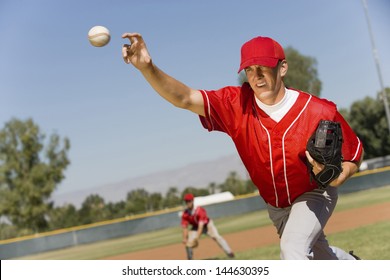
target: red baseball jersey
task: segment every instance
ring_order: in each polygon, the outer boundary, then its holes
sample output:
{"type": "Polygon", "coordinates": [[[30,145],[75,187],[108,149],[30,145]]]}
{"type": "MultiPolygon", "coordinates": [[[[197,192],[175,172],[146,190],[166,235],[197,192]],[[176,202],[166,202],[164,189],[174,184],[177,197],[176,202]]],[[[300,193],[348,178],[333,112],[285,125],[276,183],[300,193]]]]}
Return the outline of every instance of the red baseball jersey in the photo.
{"type": "Polygon", "coordinates": [[[253,182],[257,187],[262,198],[268,203],[276,207],[286,207],[292,204],[296,198],[304,193],[317,188],[316,182],[310,179],[310,175],[306,163],[307,159],[305,154],[307,141],[316,129],[321,119],[330,120],[340,122],[344,140],[342,149],[343,159],[347,161],[358,162],[362,154],[362,143],[339,112],[334,103],[300,91],[297,100],[289,111],[280,121],[276,122],[257,106],[254,94],[248,83],[244,83],[242,87],[227,87],[214,91],[201,91],[203,96],[206,116],[200,118],[203,126],[210,131],[219,131],[227,133],[232,139],[241,158],[253,182]]]}
{"type": "Polygon", "coordinates": [[[201,222],[206,225],[209,221],[209,218],[205,209],[201,207],[195,207],[197,208],[191,210],[187,209],[183,212],[182,217],[181,223],[182,227],[186,227],[190,224],[191,224],[193,228],[197,229],[199,224],[201,222]]]}

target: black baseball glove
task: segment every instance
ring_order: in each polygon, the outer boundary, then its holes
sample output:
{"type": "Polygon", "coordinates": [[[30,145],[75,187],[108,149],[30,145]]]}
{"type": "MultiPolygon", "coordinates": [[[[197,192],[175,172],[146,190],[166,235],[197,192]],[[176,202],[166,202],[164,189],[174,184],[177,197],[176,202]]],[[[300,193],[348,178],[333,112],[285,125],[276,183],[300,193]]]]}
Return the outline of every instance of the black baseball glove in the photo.
{"type": "Polygon", "coordinates": [[[311,178],[317,182],[319,188],[326,188],[329,184],[332,181],[338,177],[342,171],[342,146],[343,138],[340,123],[326,120],[321,120],[316,130],[308,140],[306,149],[314,160],[324,165],[324,169],[315,175],[312,169],[314,167],[308,162],[309,169],[311,174],[311,178]]]}

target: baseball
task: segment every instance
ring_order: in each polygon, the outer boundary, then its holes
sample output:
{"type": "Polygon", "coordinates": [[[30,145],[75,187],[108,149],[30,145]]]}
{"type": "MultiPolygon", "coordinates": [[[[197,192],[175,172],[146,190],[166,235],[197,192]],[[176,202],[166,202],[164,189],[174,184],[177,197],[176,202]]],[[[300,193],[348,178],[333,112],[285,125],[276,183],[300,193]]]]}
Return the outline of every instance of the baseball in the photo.
{"type": "Polygon", "coordinates": [[[110,40],[110,33],[108,29],[106,27],[102,26],[94,26],[89,30],[88,35],[89,42],[94,46],[97,47],[102,47],[108,44],[110,40]]]}

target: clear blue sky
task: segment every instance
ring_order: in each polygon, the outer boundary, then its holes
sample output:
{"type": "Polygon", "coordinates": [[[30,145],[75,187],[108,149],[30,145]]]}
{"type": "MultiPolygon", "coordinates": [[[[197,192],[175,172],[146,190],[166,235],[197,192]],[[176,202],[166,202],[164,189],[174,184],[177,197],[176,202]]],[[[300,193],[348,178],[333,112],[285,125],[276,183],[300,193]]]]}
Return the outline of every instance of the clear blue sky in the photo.
{"type": "MultiPolygon", "coordinates": [[[[367,96],[375,97],[380,88],[362,2],[358,0],[332,0],[322,1],[300,0],[289,1],[249,0],[242,1],[210,0],[185,1],[175,0],[62,1],[24,0],[0,0],[0,121],[2,126],[13,117],[24,119],[31,117],[48,136],[54,132],[71,140],[70,156],[71,163],[66,172],[66,178],[56,191],[63,193],[119,181],[157,171],[180,167],[193,162],[208,160],[235,153],[235,149],[228,137],[220,133],[210,133],[202,128],[196,115],[176,108],[160,98],[133,67],[125,64],[121,56],[121,47],[124,41],[120,36],[125,32],[140,32],[144,37],[155,63],[166,72],[192,87],[203,89],[217,89],[226,85],[236,85],[241,43],[259,35],[272,37],[286,47],[290,45],[304,55],[315,57],[318,63],[319,77],[324,84],[321,96],[337,103],[339,107],[348,108],[352,102],[360,100],[367,96]],[[110,44],[102,48],[91,47],[87,39],[88,30],[95,25],[103,25],[110,29],[112,37],[110,44]]],[[[390,87],[390,0],[367,0],[369,12],[385,85],[390,87]]]]}

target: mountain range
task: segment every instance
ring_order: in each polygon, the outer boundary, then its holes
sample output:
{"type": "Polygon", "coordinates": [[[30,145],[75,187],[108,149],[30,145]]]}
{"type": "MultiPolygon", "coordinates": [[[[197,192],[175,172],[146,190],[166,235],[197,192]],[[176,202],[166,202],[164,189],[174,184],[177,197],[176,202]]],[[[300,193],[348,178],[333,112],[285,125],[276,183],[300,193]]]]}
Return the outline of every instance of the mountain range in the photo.
{"type": "Polygon", "coordinates": [[[119,182],[110,183],[82,190],[65,193],[53,193],[52,200],[56,206],[62,206],[66,204],[73,204],[76,208],[80,208],[85,198],[92,194],[97,194],[101,196],[106,203],[111,202],[117,202],[122,200],[126,200],[127,193],[136,189],[144,189],[150,193],[158,192],[164,195],[170,187],[177,187],[180,192],[187,187],[193,187],[206,188],[210,183],[214,183],[218,184],[224,182],[230,172],[235,171],[237,175],[243,179],[247,179],[248,175],[242,162],[238,155],[228,155],[214,160],[192,163],[180,168],[157,172],[133,178],[126,179],[119,182]]]}

